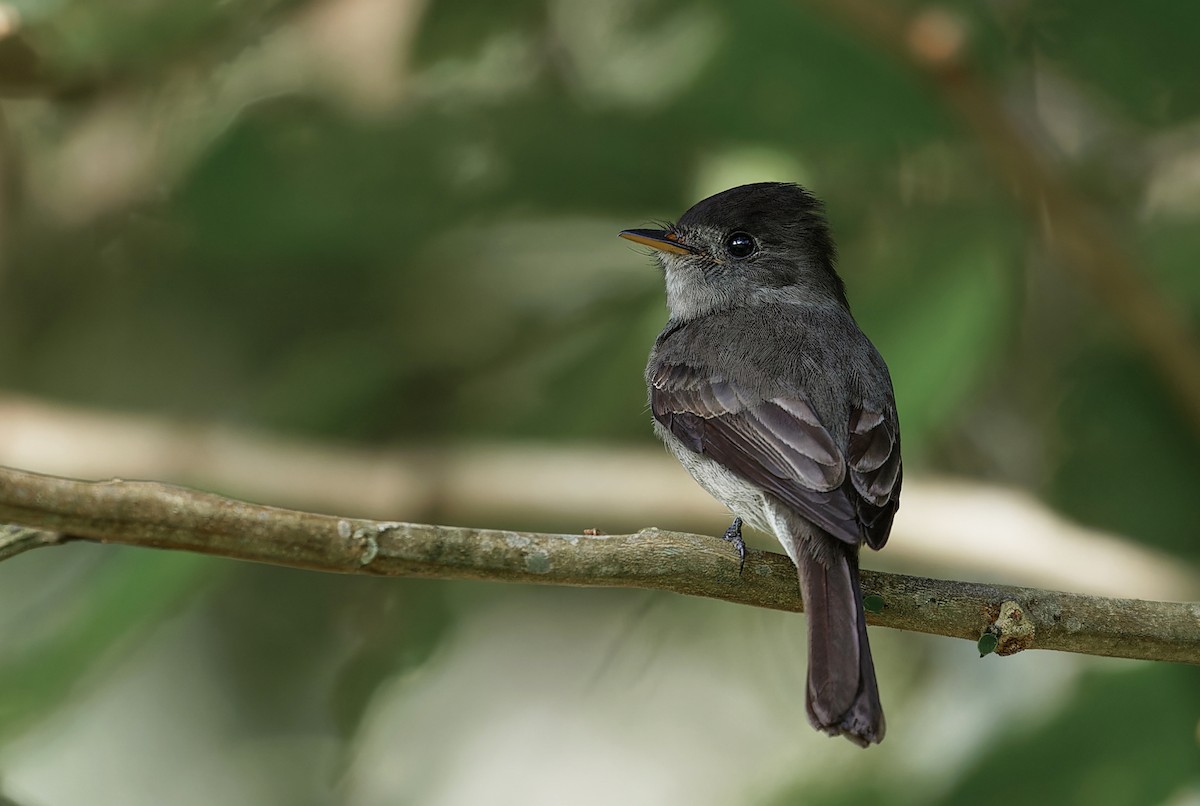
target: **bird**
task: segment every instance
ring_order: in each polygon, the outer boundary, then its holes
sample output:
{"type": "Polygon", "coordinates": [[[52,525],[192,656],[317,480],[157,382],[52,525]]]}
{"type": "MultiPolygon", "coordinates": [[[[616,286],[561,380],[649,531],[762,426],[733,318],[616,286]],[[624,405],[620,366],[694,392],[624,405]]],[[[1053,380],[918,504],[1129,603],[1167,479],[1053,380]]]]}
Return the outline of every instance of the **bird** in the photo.
{"type": "Polygon", "coordinates": [[[820,200],[794,182],[764,182],[731,188],[700,201],[664,229],[628,229],[620,237],[651,248],[664,275],[669,318],[651,351],[645,375],[654,431],[695,480],[736,517],[723,537],[735,544],[744,565],[743,523],[775,537],[796,566],[808,624],[807,717],[816,729],[865,747],[883,740],[886,726],[868,639],[859,572],[859,547],[882,548],[887,542],[899,503],[903,472],[895,395],[887,364],[852,316],[844,282],[836,271],[836,247],[820,200]]]}

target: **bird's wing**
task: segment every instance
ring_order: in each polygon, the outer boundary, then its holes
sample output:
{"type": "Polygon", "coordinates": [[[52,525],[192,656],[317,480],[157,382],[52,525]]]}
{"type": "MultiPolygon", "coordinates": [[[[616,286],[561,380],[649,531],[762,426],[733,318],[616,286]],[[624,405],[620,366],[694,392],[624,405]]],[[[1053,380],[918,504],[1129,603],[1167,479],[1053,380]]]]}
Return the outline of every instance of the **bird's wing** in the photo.
{"type": "Polygon", "coordinates": [[[655,419],[691,450],[707,456],[780,499],[799,514],[837,538],[855,545],[864,540],[875,549],[885,544],[898,503],[901,478],[898,431],[894,412],[883,412],[864,406],[854,408],[849,425],[850,439],[846,450],[837,444],[802,393],[765,398],[711,372],[682,364],[662,363],[650,375],[651,405],[655,419]]]}
{"type": "Polygon", "coordinates": [[[874,549],[880,549],[887,541],[899,503],[903,472],[900,450],[900,435],[894,403],[887,406],[876,407],[863,404],[852,409],[850,420],[850,435],[847,456],[849,479],[847,494],[852,498],[866,543],[874,549]]]}

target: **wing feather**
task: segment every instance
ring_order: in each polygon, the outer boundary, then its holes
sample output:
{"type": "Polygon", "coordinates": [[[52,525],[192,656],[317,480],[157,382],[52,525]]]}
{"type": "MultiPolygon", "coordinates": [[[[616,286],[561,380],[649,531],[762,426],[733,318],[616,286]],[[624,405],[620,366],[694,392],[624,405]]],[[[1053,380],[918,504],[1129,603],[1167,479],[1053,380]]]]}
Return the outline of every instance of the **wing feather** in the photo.
{"type": "Polygon", "coordinates": [[[651,408],[656,419],[693,451],[709,457],[762,488],[835,537],[855,545],[864,540],[875,549],[886,542],[898,501],[902,472],[899,454],[899,435],[894,413],[860,405],[851,414],[848,446],[840,447],[803,395],[777,396],[767,400],[720,376],[693,366],[663,363],[651,373],[651,408]]]}

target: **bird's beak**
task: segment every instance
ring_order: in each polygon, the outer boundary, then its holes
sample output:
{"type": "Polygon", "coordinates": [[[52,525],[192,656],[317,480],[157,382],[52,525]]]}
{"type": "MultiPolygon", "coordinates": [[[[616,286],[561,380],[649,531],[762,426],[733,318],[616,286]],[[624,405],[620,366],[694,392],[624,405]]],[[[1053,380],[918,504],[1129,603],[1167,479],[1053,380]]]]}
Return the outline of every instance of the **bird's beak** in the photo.
{"type": "Polygon", "coordinates": [[[620,232],[619,236],[639,244],[644,245],[656,250],[678,254],[693,254],[694,250],[679,239],[675,233],[666,230],[644,229],[631,229],[620,232]]]}

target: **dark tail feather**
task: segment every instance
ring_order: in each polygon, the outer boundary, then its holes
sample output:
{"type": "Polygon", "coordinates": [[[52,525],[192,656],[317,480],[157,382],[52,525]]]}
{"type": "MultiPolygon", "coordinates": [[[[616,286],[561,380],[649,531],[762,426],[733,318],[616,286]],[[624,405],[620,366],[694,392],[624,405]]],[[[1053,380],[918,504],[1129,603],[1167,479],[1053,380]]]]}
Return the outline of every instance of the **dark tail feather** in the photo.
{"type": "Polygon", "coordinates": [[[857,552],[852,548],[830,541],[818,559],[802,546],[800,552],[800,581],[808,623],[809,658],[806,705],[809,718],[813,726],[832,735],[842,735],[863,747],[883,740],[885,725],[868,639],[858,575],[857,552]]]}

